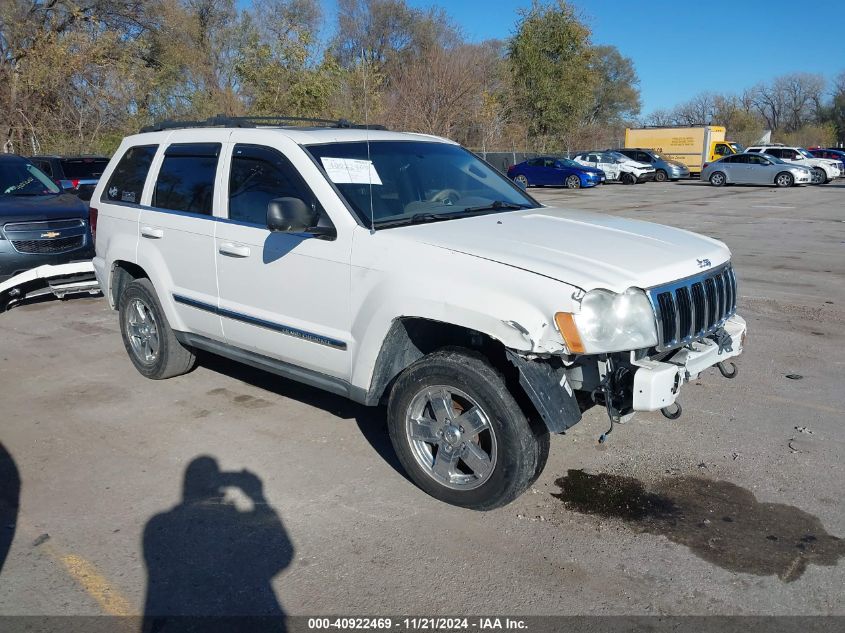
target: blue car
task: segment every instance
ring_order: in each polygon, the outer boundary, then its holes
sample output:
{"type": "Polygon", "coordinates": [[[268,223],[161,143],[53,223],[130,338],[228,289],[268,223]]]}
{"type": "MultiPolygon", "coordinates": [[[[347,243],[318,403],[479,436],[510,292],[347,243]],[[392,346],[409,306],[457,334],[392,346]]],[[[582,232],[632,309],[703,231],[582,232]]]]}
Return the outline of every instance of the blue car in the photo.
{"type": "Polygon", "coordinates": [[[537,186],[564,186],[571,189],[595,186],[605,182],[605,175],[602,169],[581,165],[569,159],[550,157],[537,157],[509,167],[506,175],[522,187],[537,186]]]}

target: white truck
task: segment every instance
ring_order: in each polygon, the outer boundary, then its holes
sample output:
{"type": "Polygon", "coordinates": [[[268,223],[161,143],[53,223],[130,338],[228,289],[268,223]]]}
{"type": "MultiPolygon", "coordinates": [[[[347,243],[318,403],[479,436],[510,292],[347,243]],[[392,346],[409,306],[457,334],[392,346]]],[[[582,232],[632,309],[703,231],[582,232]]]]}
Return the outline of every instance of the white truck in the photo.
{"type": "Polygon", "coordinates": [[[163,124],[123,140],[90,201],[97,256],[93,262],[101,288],[118,315],[125,348],[138,371],[152,380],[190,372],[198,349],[213,352],[370,405],[386,404],[390,439],[408,475],[424,490],[444,502],[482,510],[504,505],[522,493],[543,470],[549,450],[549,434],[565,432],[594,404],[605,408],[612,424],[629,420],[636,411],[661,411],[672,418],[680,413],[676,400],[683,384],[716,364],[728,378],[736,374],[724,363],[741,353],[747,325],[736,313],[737,287],[728,249],[719,241],[676,229],[632,220],[542,206],[497,171],[455,143],[434,136],[356,128],[347,124],[301,128],[252,124],[247,120],[216,119],[200,124],[163,124]]]}

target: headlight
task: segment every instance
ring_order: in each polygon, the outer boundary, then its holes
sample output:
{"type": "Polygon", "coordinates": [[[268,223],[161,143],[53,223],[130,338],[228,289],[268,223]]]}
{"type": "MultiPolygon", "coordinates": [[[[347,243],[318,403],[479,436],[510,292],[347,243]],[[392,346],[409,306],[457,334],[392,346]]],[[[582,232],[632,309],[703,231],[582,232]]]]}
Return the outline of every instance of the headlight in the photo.
{"type": "Polygon", "coordinates": [[[651,303],[644,292],[637,288],[630,288],[619,294],[600,289],[589,291],[582,300],[580,313],[557,313],[555,319],[569,350],[575,353],[600,353],[630,350],[650,347],[657,344],[657,335],[654,313],[651,303]]]}

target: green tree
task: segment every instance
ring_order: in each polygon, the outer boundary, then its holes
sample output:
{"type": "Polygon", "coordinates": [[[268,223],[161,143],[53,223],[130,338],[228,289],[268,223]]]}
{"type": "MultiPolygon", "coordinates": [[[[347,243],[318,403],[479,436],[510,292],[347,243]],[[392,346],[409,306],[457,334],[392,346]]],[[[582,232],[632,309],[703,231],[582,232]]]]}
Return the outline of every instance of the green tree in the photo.
{"type": "Polygon", "coordinates": [[[592,51],[593,55],[592,69],[596,76],[592,107],[587,112],[586,124],[615,124],[638,115],[641,107],[640,100],[639,82],[632,59],[622,56],[615,46],[595,46],[592,51]]]}
{"type": "Polygon", "coordinates": [[[563,0],[547,5],[535,1],[531,8],[522,12],[516,33],[509,45],[508,58],[512,96],[512,109],[515,120],[524,124],[530,139],[543,147],[551,143],[560,143],[585,117],[591,105],[596,84],[596,76],[592,69],[593,55],[589,41],[590,31],[577,17],[573,8],[563,0]]]}

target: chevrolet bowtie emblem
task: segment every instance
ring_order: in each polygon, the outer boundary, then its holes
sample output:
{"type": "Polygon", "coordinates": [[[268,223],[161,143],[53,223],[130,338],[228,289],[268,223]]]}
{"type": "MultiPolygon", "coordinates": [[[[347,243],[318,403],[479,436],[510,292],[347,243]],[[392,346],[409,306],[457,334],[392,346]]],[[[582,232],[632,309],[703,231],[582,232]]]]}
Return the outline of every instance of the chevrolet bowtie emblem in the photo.
{"type": "Polygon", "coordinates": [[[55,238],[60,236],[61,234],[60,232],[52,231],[44,233],[41,234],[41,238],[55,238]]]}

